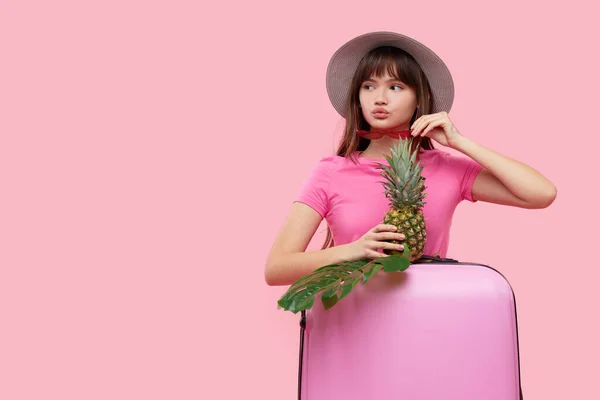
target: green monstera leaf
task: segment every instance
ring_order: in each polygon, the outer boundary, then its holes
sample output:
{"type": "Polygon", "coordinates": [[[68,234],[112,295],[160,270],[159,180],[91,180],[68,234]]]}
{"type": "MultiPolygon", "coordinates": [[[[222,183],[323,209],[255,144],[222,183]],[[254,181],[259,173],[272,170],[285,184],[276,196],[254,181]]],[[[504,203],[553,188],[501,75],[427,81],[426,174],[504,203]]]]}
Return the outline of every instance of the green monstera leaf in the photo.
{"type": "Polygon", "coordinates": [[[391,272],[404,271],[410,266],[410,249],[406,245],[402,255],[394,255],[368,260],[349,261],[327,265],[319,268],[294,282],[278,301],[278,307],[291,312],[296,313],[312,308],[317,295],[321,293],[321,300],[325,309],[330,309],[350,293],[353,288],[361,281],[364,286],[378,271],[391,272]]]}

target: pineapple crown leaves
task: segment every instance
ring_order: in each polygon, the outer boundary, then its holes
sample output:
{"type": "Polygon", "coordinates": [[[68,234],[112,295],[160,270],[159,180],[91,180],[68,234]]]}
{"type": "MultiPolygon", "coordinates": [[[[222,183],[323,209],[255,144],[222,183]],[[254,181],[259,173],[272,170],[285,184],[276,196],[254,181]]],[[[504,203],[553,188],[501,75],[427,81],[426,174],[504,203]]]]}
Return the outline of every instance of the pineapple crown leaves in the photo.
{"type": "Polygon", "coordinates": [[[412,139],[399,141],[396,147],[391,147],[391,156],[384,155],[390,166],[379,163],[379,167],[382,171],[381,175],[386,179],[383,183],[386,197],[390,200],[391,206],[397,208],[408,205],[419,208],[426,204],[421,200],[426,197],[424,179],[421,174],[423,169],[420,162],[416,160],[418,148],[411,154],[412,139]]]}
{"type": "Polygon", "coordinates": [[[409,246],[405,246],[403,254],[377,258],[372,260],[349,261],[327,265],[319,268],[307,275],[295,281],[278,301],[278,308],[296,313],[313,307],[316,297],[320,292],[322,305],[328,310],[349,294],[361,280],[364,286],[380,270],[387,272],[404,271],[409,267],[411,252],[409,246]]]}

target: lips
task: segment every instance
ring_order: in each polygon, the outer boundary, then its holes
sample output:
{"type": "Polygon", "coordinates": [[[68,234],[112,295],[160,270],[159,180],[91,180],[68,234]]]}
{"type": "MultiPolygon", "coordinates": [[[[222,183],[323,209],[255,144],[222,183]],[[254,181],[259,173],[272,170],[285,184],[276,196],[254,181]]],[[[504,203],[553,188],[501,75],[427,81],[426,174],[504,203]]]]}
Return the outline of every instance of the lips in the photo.
{"type": "Polygon", "coordinates": [[[381,108],[376,108],[372,111],[372,115],[376,118],[382,119],[383,118],[387,118],[387,117],[389,114],[385,109],[381,108]]]}
{"type": "Polygon", "coordinates": [[[384,108],[378,107],[371,112],[375,115],[376,114],[385,115],[389,114],[384,108]]]}

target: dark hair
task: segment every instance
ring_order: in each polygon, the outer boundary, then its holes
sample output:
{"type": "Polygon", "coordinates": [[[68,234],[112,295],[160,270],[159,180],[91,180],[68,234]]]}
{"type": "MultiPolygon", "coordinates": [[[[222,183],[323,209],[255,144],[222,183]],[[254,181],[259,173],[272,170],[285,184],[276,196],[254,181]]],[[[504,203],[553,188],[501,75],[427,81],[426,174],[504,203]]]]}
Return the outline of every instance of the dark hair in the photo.
{"type": "MultiPolygon", "coordinates": [[[[362,83],[370,78],[383,76],[386,72],[391,76],[405,83],[415,91],[418,107],[411,119],[410,124],[422,115],[430,114],[432,107],[432,98],[429,83],[422,69],[412,56],[400,48],[389,46],[383,46],[374,49],[367,53],[360,62],[353,77],[348,95],[345,132],[335,155],[350,158],[357,151],[364,151],[371,141],[356,134],[357,129],[366,130],[370,128],[363,116],[360,108],[359,93],[362,83]]],[[[429,138],[418,138],[414,143],[424,150],[431,150],[435,148],[429,138]]],[[[327,236],[321,249],[334,246],[331,229],[327,227],[327,236]]]]}

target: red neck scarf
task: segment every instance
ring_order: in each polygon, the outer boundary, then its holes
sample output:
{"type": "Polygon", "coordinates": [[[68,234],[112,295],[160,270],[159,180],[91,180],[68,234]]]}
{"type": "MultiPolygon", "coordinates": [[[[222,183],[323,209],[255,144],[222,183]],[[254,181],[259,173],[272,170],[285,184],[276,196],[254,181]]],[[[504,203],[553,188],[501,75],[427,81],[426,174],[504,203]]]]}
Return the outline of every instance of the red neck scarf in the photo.
{"type": "Polygon", "coordinates": [[[395,139],[401,138],[405,139],[411,137],[411,131],[409,130],[385,132],[357,130],[356,133],[360,136],[366,138],[370,140],[375,139],[379,139],[384,136],[388,136],[395,139]]]}

